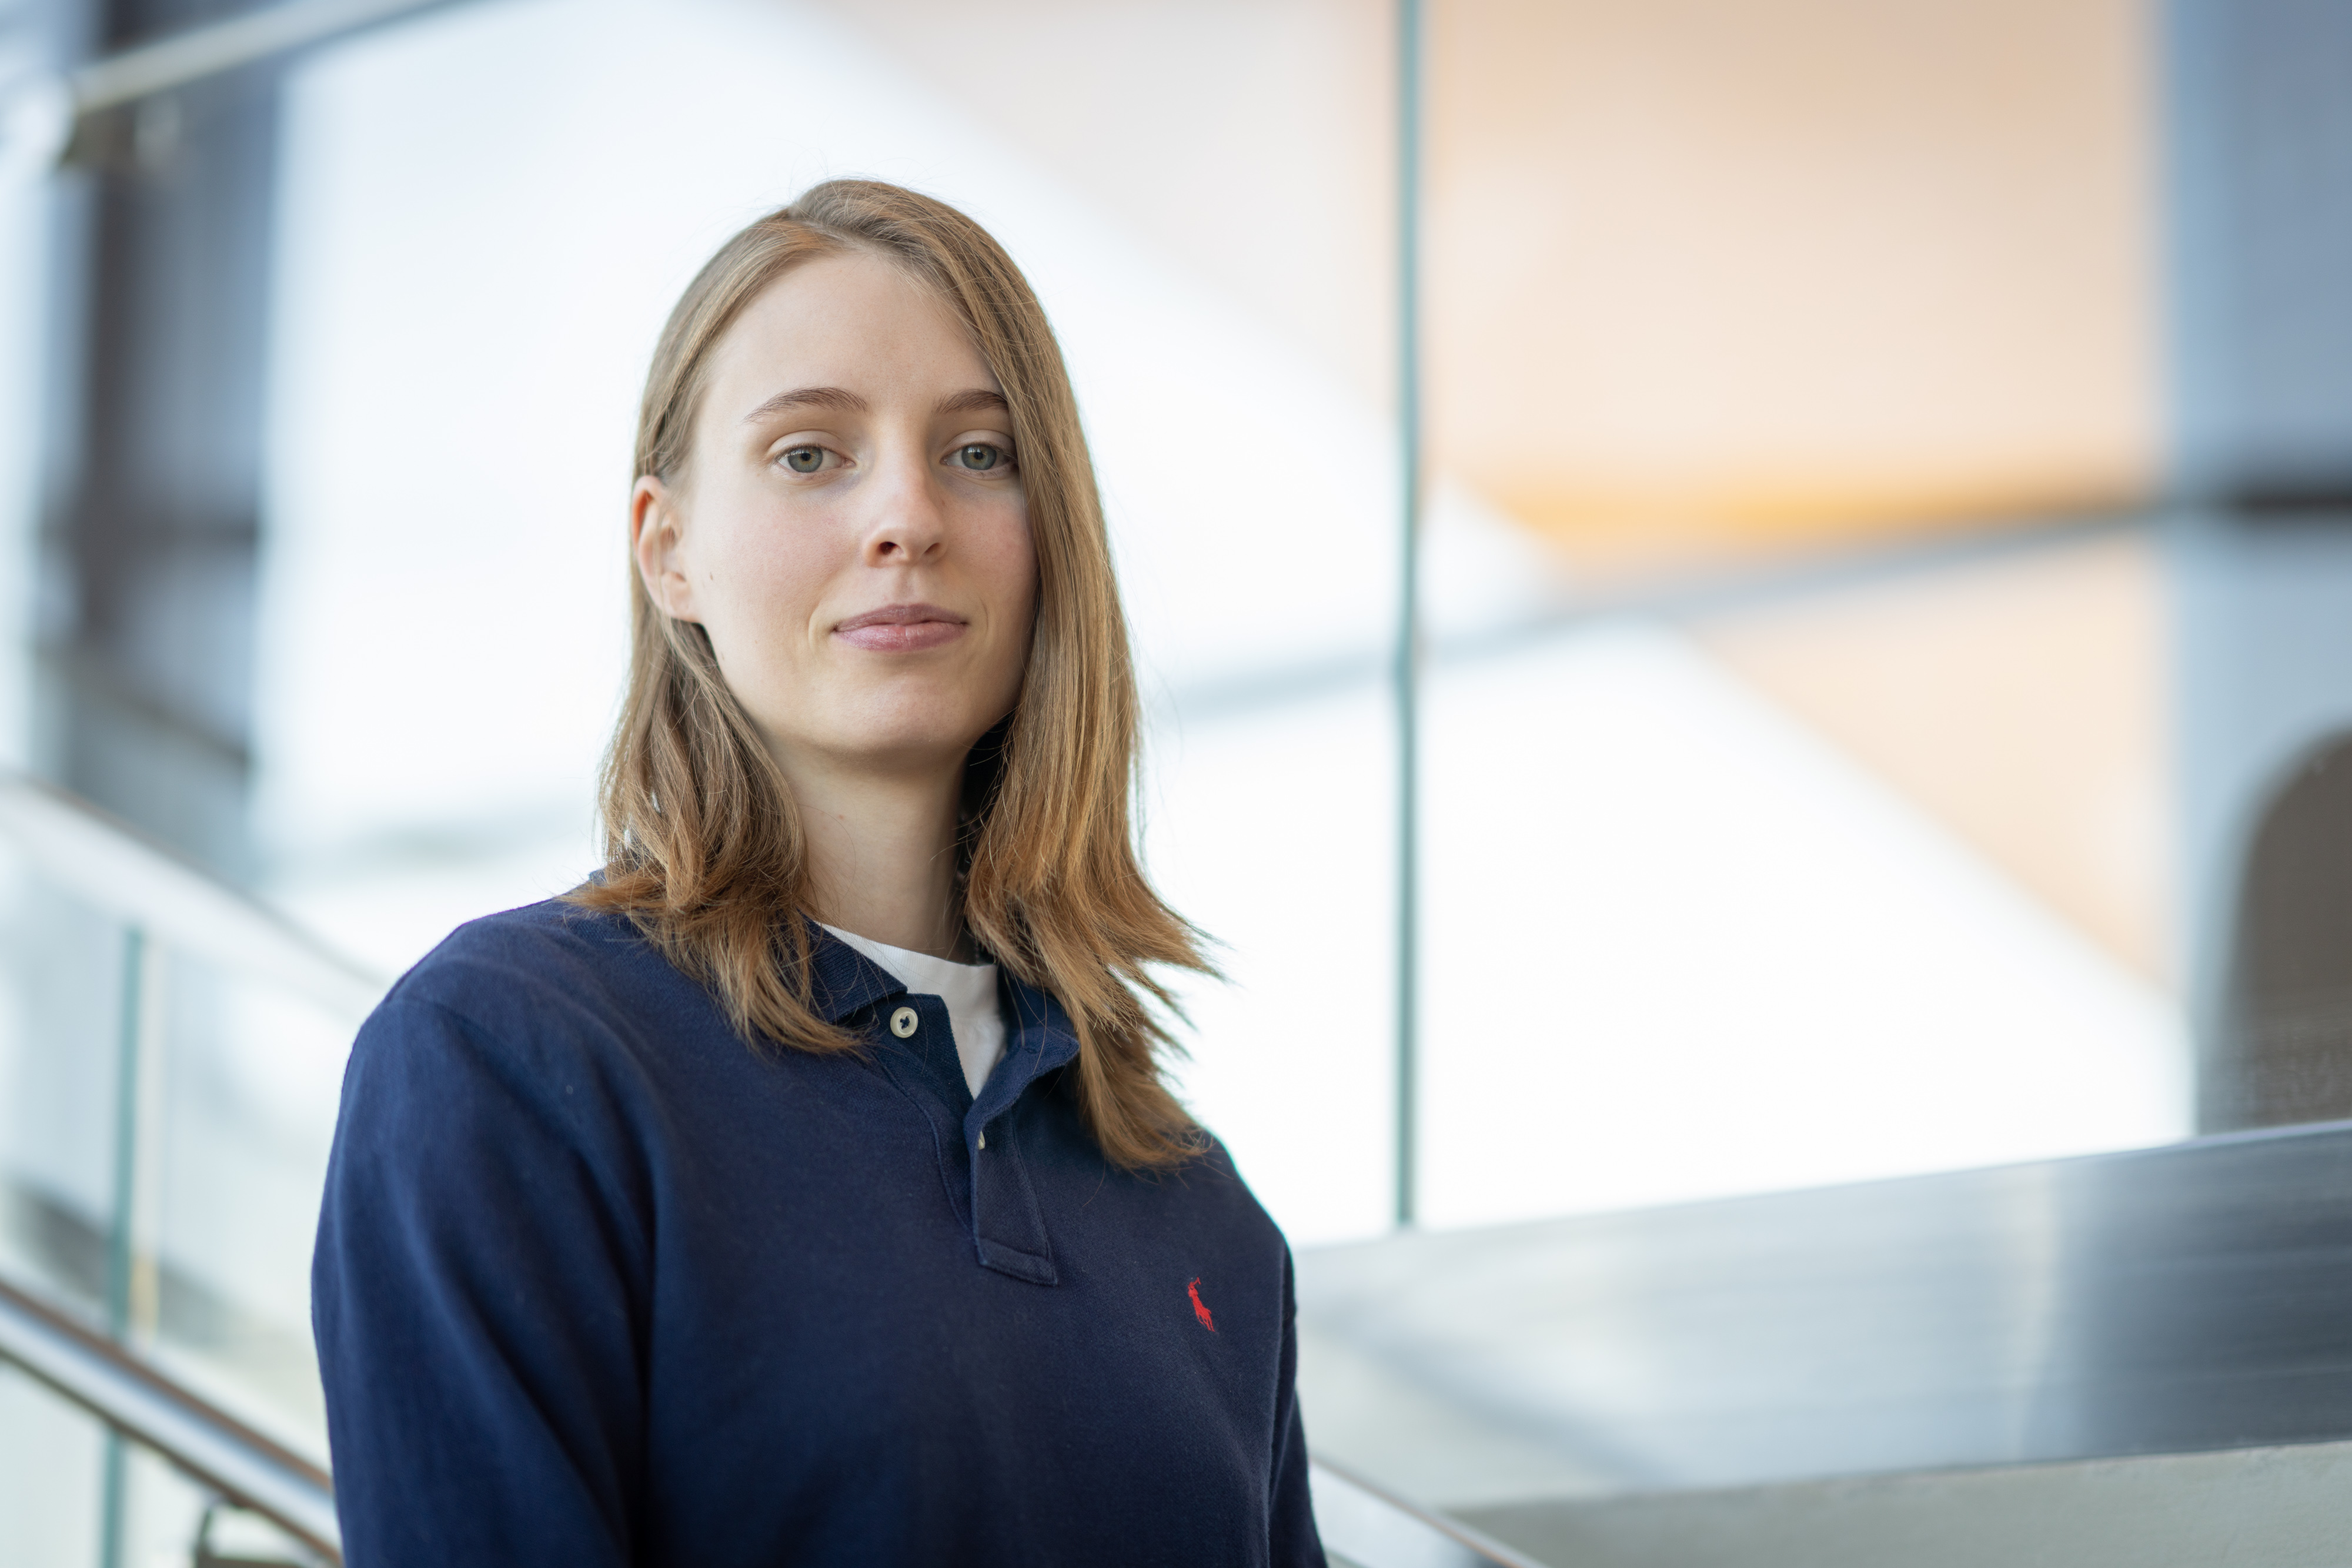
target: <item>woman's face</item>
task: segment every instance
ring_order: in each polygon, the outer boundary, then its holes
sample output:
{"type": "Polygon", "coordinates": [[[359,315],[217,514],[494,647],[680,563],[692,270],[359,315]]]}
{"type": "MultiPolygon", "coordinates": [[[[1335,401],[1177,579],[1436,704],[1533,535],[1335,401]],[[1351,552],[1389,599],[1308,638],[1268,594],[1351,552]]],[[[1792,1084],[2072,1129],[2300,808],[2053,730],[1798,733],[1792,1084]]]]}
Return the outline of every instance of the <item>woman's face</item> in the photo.
{"type": "Polygon", "coordinates": [[[708,631],[724,677],[785,766],[920,771],[960,762],[973,742],[1013,707],[1024,672],[1034,610],[1035,568],[1018,463],[1001,389],[950,309],[890,262],[852,251],[801,264],[758,296],[717,344],[680,485],[641,478],[632,511],[635,559],[657,606],[708,631]]]}

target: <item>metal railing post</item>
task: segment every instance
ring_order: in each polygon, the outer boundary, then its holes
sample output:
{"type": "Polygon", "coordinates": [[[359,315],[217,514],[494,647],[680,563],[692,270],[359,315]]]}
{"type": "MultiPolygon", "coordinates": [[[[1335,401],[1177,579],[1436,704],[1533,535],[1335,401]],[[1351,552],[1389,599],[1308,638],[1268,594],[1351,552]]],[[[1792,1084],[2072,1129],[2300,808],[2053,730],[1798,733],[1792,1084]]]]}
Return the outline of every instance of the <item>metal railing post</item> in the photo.
{"type": "MultiPolygon", "coordinates": [[[[131,1324],[132,1280],[138,1249],[135,1233],[141,1126],[142,1046],[146,1036],[147,936],[135,923],[124,928],[118,1025],[112,1139],[111,1202],[105,1280],[105,1321],[108,1336],[127,1346],[131,1324]]],[[[110,1427],[104,1440],[101,1514],[99,1568],[122,1568],[127,1506],[127,1449],[121,1434],[110,1427]]]]}
{"type": "Polygon", "coordinates": [[[1401,1228],[1414,1223],[1417,1207],[1418,1118],[1419,726],[1422,644],[1419,576],[1423,487],[1420,345],[1420,256],[1423,22],[1422,0],[1398,0],[1397,193],[1398,381],[1397,396],[1401,498],[1400,588],[1392,680],[1398,734],[1398,844],[1396,962],[1395,1156],[1394,1219],[1401,1228]]]}

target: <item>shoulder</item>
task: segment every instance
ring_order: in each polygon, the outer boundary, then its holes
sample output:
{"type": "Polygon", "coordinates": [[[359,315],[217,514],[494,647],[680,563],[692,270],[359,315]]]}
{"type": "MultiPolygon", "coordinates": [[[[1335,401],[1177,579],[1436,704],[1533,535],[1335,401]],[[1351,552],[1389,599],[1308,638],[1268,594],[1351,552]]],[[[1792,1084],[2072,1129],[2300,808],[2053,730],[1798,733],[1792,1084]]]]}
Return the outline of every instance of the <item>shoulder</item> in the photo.
{"type": "Polygon", "coordinates": [[[1203,1129],[1204,1147],[1184,1169],[1192,1184],[1203,1193],[1205,1199],[1226,1209],[1233,1223],[1252,1232],[1279,1239],[1278,1229],[1251,1189],[1225,1144],[1203,1129]]]}
{"type": "Polygon", "coordinates": [[[397,982],[360,1030],[346,1068],[326,1199],[328,1216],[344,1233],[407,1228],[407,1244],[426,1249],[511,1248],[513,1216],[600,1212],[611,1220],[599,1232],[623,1249],[638,1247],[652,1189],[647,1127],[659,1123],[660,1087],[646,1069],[653,1053],[632,991],[651,982],[630,972],[646,958],[676,975],[622,923],[554,900],[474,921],[454,932],[397,982]]]}
{"type": "Polygon", "coordinates": [[[544,1076],[552,1068],[566,1081],[582,1069],[601,1079],[642,1060],[652,1039],[727,1027],[705,990],[675,968],[625,918],[553,899],[480,918],[457,928],[398,980],[363,1027],[354,1049],[354,1066],[388,1058],[433,1061],[438,1073],[544,1076]]]}
{"type": "Polygon", "coordinates": [[[561,985],[625,964],[649,949],[626,919],[555,898],[484,916],[458,926],[414,966],[392,989],[391,998],[442,1001],[470,995],[482,987],[561,985]]]}
{"type": "Polygon", "coordinates": [[[1204,1130],[1200,1152],[1171,1169],[1135,1174],[1127,1179],[1150,1193],[1162,1216],[1159,1222],[1193,1232],[1201,1239],[1215,1236],[1224,1247],[1271,1254],[1284,1253],[1287,1247],[1276,1223],[1259,1202],[1223,1142],[1204,1130]]]}
{"type": "Polygon", "coordinates": [[[499,1032],[588,1012],[620,1016],[648,1008],[672,1009],[700,990],[682,976],[622,916],[583,907],[558,898],[495,914],[461,925],[397,981],[382,1004],[386,1009],[438,1009],[499,1032]]]}

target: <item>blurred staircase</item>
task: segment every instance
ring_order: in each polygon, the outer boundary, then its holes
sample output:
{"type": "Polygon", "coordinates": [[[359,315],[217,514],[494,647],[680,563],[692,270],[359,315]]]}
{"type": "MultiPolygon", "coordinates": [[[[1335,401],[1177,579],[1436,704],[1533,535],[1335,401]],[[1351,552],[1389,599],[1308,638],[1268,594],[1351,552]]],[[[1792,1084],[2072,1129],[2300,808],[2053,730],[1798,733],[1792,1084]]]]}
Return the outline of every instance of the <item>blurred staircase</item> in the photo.
{"type": "Polygon", "coordinates": [[[2198,1139],[2152,1149],[1468,1231],[1411,1234],[1300,1255],[1301,1403],[1324,1458],[1398,1483],[1498,1540],[1559,1568],[1870,1563],[1917,1568],[2352,1563],[2352,1122],[2198,1139]]]}

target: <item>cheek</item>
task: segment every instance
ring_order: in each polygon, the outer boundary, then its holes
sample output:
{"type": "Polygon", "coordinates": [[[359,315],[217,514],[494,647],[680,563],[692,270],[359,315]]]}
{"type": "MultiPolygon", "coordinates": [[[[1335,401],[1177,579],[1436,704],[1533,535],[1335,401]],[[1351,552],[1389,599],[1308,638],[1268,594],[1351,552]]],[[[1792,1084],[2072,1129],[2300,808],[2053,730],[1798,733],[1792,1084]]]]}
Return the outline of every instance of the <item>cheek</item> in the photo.
{"type": "Polygon", "coordinates": [[[705,537],[712,547],[700,561],[697,597],[709,609],[704,619],[718,648],[742,655],[766,657],[787,652],[801,642],[830,576],[820,550],[796,530],[740,515],[705,537]]]}
{"type": "Polygon", "coordinates": [[[991,532],[980,565],[990,601],[1000,608],[1013,641],[1025,649],[1036,595],[1036,564],[1032,535],[1024,510],[1015,509],[991,532]]]}

